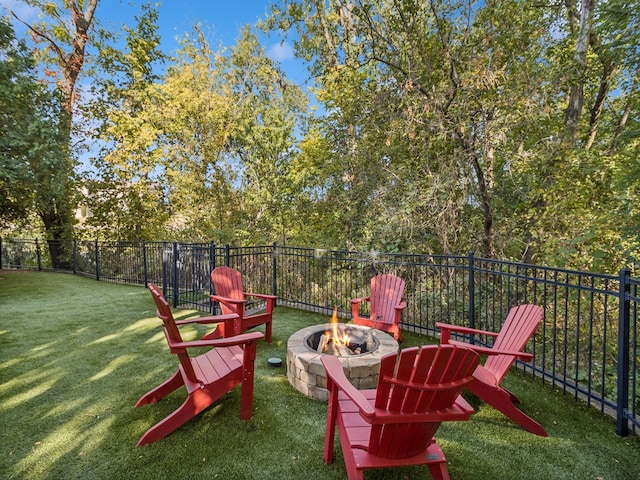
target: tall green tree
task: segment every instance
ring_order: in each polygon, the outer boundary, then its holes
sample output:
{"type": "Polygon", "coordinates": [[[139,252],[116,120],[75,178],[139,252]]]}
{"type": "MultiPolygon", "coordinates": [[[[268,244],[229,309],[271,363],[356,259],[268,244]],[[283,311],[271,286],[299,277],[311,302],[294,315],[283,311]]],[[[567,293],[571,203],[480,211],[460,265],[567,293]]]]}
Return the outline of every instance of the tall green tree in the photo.
{"type": "Polygon", "coordinates": [[[278,241],[284,245],[289,240],[295,223],[301,219],[295,212],[298,197],[301,190],[301,179],[293,167],[293,160],[297,153],[297,132],[306,120],[307,99],[298,86],[292,84],[281,70],[265,53],[264,48],[246,25],[241,31],[236,43],[224,59],[224,80],[230,92],[230,97],[236,113],[236,119],[230,131],[229,152],[231,157],[237,159],[242,167],[240,181],[241,195],[240,199],[243,221],[241,237],[256,242],[278,241]]]}
{"type": "Polygon", "coordinates": [[[12,27],[6,19],[0,19],[0,49],[3,53],[0,63],[0,125],[3,133],[0,139],[0,218],[2,218],[2,227],[7,227],[11,224],[29,223],[36,214],[42,214],[41,207],[47,203],[46,195],[54,193],[57,186],[50,180],[55,179],[55,169],[62,153],[56,141],[58,135],[57,112],[60,106],[57,98],[38,81],[34,60],[24,41],[17,40],[12,27]]]}
{"type": "Polygon", "coordinates": [[[296,25],[300,39],[297,43],[298,52],[311,62],[312,73],[317,77],[328,112],[326,130],[335,140],[339,178],[334,178],[336,198],[351,209],[343,219],[352,238],[361,238],[386,247],[407,248],[410,244],[436,252],[474,245],[468,239],[477,238],[485,255],[493,256],[495,252],[495,208],[493,204],[496,173],[501,170],[501,160],[495,156],[510,112],[503,110],[501,105],[509,105],[519,92],[498,92],[501,78],[518,71],[507,72],[505,67],[511,56],[516,56],[515,45],[500,45],[491,34],[482,46],[479,33],[489,22],[476,23],[478,12],[450,2],[385,1],[369,2],[352,1],[320,2],[309,0],[300,2],[283,2],[283,9],[275,13],[276,26],[296,25]]]}
{"type": "Polygon", "coordinates": [[[86,201],[91,213],[84,224],[92,236],[99,232],[104,236],[127,240],[156,240],[163,237],[163,227],[167,217],[162,181],[158,176],[157,165],[161,160],[154,148],[154,142],[159,133],[158,127],[145,116],[148,106],[160,102],[157,91],[161,75],[157,72],[168,58],[160,50],[160,37],[158,33],[158,11],[149,4],[144,4],[133,28],[123,25],[124,48],[117,48],[112,45],[120,41],[120,33],[99,29],[100,39],[94,74],[95,79],[91,86],[92,100],[84,109],[85,116],[91,119],[93,137],[99,146],[97,154],[92,161],[94,170],[85,184],[87,191],[86,201]]]}
{"type": "Polygon", "coordinates": [[[50,170],[53,178],[38,187],[43,192],[38,210],[47,234],[53,267],[69,267],[68,257],[63,250],[66,244],[59,241],[70,240],[73,235],[74,212],[77,189],[75,179],[75,170],[76,162],[71,144],[73,131],[74,109],[77,98],[76,86],[85,62],[87,45],[90,40],[95,13],[99,0],[78,1],[74,0],[63,0],[58,2],[39,0],[25,0],[26,3],[40,10],[44,20],[28,24],[13,13],[15,18],[26,25],[32,34],[36,58],[42,63],[44,74],[55,81],[55,90],[61,106],[55,113],[57,126],[56,138],[58,145],[57,150],[64,153],[49,158],[48,162],[55,162],[55,167],[50,170]]]}

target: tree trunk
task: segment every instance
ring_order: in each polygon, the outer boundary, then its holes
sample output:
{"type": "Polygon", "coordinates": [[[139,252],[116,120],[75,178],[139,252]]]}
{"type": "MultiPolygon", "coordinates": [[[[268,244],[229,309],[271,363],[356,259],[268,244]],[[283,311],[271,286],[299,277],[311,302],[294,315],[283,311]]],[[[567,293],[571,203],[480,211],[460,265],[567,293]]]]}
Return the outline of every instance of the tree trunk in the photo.
{"type": "Polygon", "coordinates": [[[599,90],[596,100],[591,110],[589,136],[586,145],[586,149],[588,150],[592,147],[598,132],[600,121],[600,119],[609,90],[609,79],[614,70],[613,63],[604,61],[606,62],[602,66],[602,71],[599,90]]]}
{"type": "Polygon", "coordinates": [[[565,124],[571,136],[575,136],[582,111],[584,100],[584,76],[586,65],[586,56],[589,45],[589,38],[592,26],[592,18],[596,3],[596,0],[585,0],[581,6],[581,10],[580,21],[574,57],[575,65],[575,70],[573,75],[571,89],[567,108],[565,112],[565,124]]]}

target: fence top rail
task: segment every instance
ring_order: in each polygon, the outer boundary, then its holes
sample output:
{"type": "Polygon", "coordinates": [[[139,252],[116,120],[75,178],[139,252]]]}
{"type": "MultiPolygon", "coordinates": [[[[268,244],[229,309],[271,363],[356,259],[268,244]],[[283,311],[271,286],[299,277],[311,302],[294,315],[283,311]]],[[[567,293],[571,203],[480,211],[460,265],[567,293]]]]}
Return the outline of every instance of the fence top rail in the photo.
{"type": "Polygon", "coordinates": [[[312,256],[319,259],[346,260],[360,261],[380,263],[409,264],[435,264],[434,259],[451,260],[467,260],[469,256],[453,255],[425,254],[395,253],[378,252],[374,251],[368,252],[345,250],[336,250],[321,248],[286,246],[275,245],[276,254],[288,255],[292,255],[292,252],[298,252],[300,256],[312,256]],[[410,263],[409,259],[421,259],[422,262],[415,261],[410,263]],[[427,261],[431,258],[431,262],[427,261]]]}
{"type": "MultiPolygon", "coordinates": [[[[179,246],[191,247],[205,246],[209,248],[213,246],[217,251],[221,249],[228,250],[233,256],[237,252],[271,251],[276,255],[294,252],[300,252],[322,259],[365,261],[379,263],[430,265],[442,266],[437,260],[446,261],[445,266],[463,266],[454,263],[459,261],[463,263],[473,259],[474,265],[474,270],[499,275],[508,275],[513,273],[493,269],[492,265],[506,268],[532,270],[558,275],[560,274],[604,280],[618,280],[620,275],[615,275],[545,266],[506,260],[492,259],[475,256],[472,251],[467,255],[423,254],[407,253],[391,253],[372,251],[368,252],[307,247],[277,245],[237,246],[223,245],[212,242],[182,242],[137,240],[127,241],[95,240],[69,240],[68,242],[86,243],[91,245],[116,246],[130,245],[137,246],[144,244],[148,246],[160,246],[177,244],[179,246]]],[[[4,238],[0,238],[0,241],[7,243],[39,245],[43,242],[57,242],[53,240],[4,238]]],[[[640,278],[633,279],[629,275],[628,280],[631,285],[640,286],[640,278]]],[[[57,241],[63,243],[66,241],[57,241]]]]}
{"type": "Polygon", "coordinates": [[[560,274],[566,274],[579,277],[585,277],[596,278],[606,280],[618,280],[618,275],[579,271],[579,270],[564,269],[557,267],[542,266],[538,265],[514,262],[506,260],[489,259],[480,257],[474,257],[475,269],[481,271],[489,273],[500,274],[500,271],[493,270],[488,267],[483,268],[477,265],[477,263],[482,263],[526,269],[536,270],[549,273],[560,274]]]}

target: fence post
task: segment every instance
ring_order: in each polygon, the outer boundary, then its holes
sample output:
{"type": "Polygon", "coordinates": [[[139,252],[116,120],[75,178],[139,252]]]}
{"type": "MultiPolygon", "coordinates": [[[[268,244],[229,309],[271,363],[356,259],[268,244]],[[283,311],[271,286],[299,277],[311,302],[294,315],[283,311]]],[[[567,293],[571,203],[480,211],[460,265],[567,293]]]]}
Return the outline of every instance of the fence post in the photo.
{"type": "Polygon", "coordinates": [[[143,261],[143,269],[144,285],[146,289],[148,286],[148,277],[147,258],[147,254],[146,241],[143,239],[141,243],[142,247],[143,261]]]}
{"type": "Polygon", "coordinates": [[[277,264],[277,254],[276,256],[277,249],[277,245],[275,241],[272,245],[272,295],[276,295],[277,297],[277,270],[276,272],[277,264]]]}
{"type": "MultiPolygon", "coordinates": [[[[216,267],[216,257],[215,259],[216,251],[215,242],[211,241],[210,243],[209,250],[209,266],[210,274],[216,267]]],[[[211,284],[211,290],[212,288],[212,282],[211,284]]],[[[212,289],[210,293],[213,293],[212,289]]]]}
{"type": "Polygon", "coordinates": [[[77,239],[73,239],[73,249],[72,268],[73,274],[77,274],[77,239]]]}
{"type": "MultiPolygon", "coordinates": [[[[216,260],[215,255],[216,251],[215,242],[211,241],[209,245],[209,275],[216,267],[216,260]]],[[[210,300],[209,304],[210,308],[210,312],[212,315],[216,314],[216,303],[210,300]]],[[[209,284],[209,291],[210,295],[214,295],[213,283],[210,279],[209,284]]]]}
{"type": "Polygon", "coordinates": [[[35,240],[36,249],[37,263],[38,267],[38,271],[41,271],[42,269],[41,254],[39,242],[37,238],[35,240]]]}
{"type": "Polygon", "coordinates": [[[230,266],[230,247],[227,243],[227,245],[225,245],[225,266],[230,266]]]}
{"type": "Polygon", "coordinates": [[[94,242],[94,246],[95,264],[95,272],[96,280],[98,281],[100,280],[99,271],[99,250],[98,241],[97,238],[94,242]]]}
{"type": "Polygon", "coordinates": [[[172,291],[173,295],[172,294],[173,300],[173,308],[177,308],[178,304],[179,296],[179,285],[178,260],[179,250],[177,242],[173,242],[173,287],[172,291]]]}
{"type": "Polygon", "coordinates": [[[168,281],[167,274],[167,255],[168,257],[167,248],[167,244],[164,240],[162,243],[162,264],[161,268],[162,272],[162,290],[165,297],[167,296],[168,281]]]}
{"type": "MultiPolygon", "coordinates": [[[[468,279],[469,291],[469,310],[468,314],[469,326],[471,328],[475,328],[475,290],[474,269],[474,253],[472,250],[468,255],[468,267],[469,275],[468,279]]],[[[473,343],[473,336],[471,336],[471,343],[473,343]]]]}
{"type": "Polygon", "coordinates": [[[630,289],[630,269],[622,269],[619,274],[619,310],[618,333],[618,353],[616,415],[616,433],[621,436],[628,436],[628,422],[626,416],[628,407],[629,389],[629,361],[630,347],[629,343],[630,335],[630,301],[629,297],[630,289]]]}
{"type": "Polygon", "coordinates": [[[1,271],[3,266],[2,262],[2,258],[3,258],[2,254],[3,246],[2,239],[0,236],[0,269],[1,271]]]}

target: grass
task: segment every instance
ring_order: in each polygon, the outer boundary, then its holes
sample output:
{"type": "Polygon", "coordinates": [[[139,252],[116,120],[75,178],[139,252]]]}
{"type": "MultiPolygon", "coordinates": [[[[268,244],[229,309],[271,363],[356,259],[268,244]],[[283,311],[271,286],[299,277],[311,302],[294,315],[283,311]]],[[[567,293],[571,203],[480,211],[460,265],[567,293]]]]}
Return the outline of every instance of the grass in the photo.
{"type": "MultiPolygon", "coordinates": [[[[149,294],[145,288],[104,283],[72,275],[30,272],[0,272],[0,476],[10,479],[156,479],[160,478],[199,479],[344,479],[346,475],[338,442],[333,465],[324,465],[322,458],[326,404],[304,397],[288,384],[285,367],[267,367],[268,357],[286,358],[286,338],[304,326],[327,321],[325,316],[279,307],[274,311],[274,343],[258,345],[253,419],[239,421],[239,389],[235,389],[218,403],[161,441],[139,448],[134,445],[147,429],[174,410],[186,395],[181,389],[157,404],[133,408],[140,395],[167,378],[177,365],[169,353],[149,294]]],[[[621,480],[640,479],[640,439],[616,437],[614,421],[519,372],[510,372],[504,383],[521,397],[523,410],[537,419],[551,436],[542,438],[526,433],[492,408],[469,396],[477,411],[469,422],[444,423],[436,435],[449,461],[451,479],[533,480],[540,479],[621,480]]],[[[430,478],[426,466],[365,472],[365,480],[430,478]]],[[[404,347],[429,342],[426,338],[407,333],[404,347]]],[[[195,338],[205,330],[188,329],[186,337],[195,338]]],[[[183,310],[175,313],[179,318],[197,313],[183,310]]]]}

